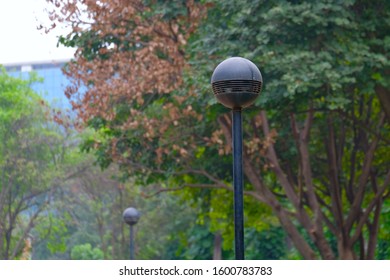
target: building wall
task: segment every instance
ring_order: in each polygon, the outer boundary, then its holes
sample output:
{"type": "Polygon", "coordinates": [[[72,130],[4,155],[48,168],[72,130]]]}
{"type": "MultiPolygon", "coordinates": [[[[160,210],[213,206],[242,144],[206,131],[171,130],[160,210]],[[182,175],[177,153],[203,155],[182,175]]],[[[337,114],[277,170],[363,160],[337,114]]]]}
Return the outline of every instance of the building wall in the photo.
{"type": "Polygon", "coordinates": [[[39,77],[44,78],[42,83],[37,82],[32,85],[32,89],[39,94],[53,106],[57,108],[66,109],[70,109],[71,106],[69,101],[64,94],[64,89],[71,83],[63,73],[61,69],[67,61],[62,61],[58,62],[41,62],[29,63],[9,64],[4,66],[8,74],[14,77],[19,77],[26,80],[32,71],[36,72],[39,77]]]}

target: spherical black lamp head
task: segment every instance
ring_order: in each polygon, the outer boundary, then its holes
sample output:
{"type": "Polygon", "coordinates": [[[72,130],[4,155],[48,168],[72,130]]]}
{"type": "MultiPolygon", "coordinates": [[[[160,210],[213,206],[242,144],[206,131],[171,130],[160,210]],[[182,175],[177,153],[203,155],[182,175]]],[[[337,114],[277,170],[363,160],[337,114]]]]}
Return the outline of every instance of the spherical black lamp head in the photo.
{"type": "Polygon", "coordinates": [[[135,225],[138,221],[141,215],[139,211],[137,209],[130,207],[131,208],[127,208],[123,213],[123,218],[125,222],[129,225],[135,225]]]}
{"type": "Polygon", "coordinates": [[[232,57],[221,62],[215,69],[211,78],[211,82],[214,94],[219,102],[225,106],[232,109],[241,109],[250,106],[260,94],[262,87],[263,80],[260,72],[256,65],[247,59],[239,57],[232,57]]]}

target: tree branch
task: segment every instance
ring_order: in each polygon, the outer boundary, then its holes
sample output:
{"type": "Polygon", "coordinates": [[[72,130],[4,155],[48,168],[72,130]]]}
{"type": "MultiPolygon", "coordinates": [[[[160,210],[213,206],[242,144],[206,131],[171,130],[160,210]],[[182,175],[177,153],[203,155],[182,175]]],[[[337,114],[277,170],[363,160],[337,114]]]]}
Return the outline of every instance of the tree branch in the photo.
{"type": "MultiPolygon", "coordinates": [[[[146,198],[150,198],[155,196],[161,193],[167,192],[171,192],[180,191],[186,188],[203,189],[224,189],[230,191],[228,192],[233,192],[233,188],[226,185],[203,184],[182,184],[184,185],[174,188],[162,188],[158,190],[152,194],[146,195],[142,195],[146,198]]],[[[256,192],[252,191],[244,191],[244,195],[252,196],[253,197],[259,201],[265,203],[265,202],[262,197],[257,194],[256,192]]]]}
{"type": "Polygon", "coordinates": [[[371,201],[369,205],[368,205],[360,219],[353,236],[351,239],[352,244],[356,242],[358,239],[362,231],[364,225],[368,220],[369,216],[371,213],[373,209],[383,197],[384,192],[388,189],[390,182],[390,170],[387,174],[383,185],[379,190],[371,201]]]}
{"type": "MultiPolygon", "coordinates": [[[[246,176],[254,187],[255,191],[249,194],[260,201],[270,206],[298,250],[305,259],[315,259],[316,255],[307,242],[302,236],[292,222],[289,214],[281,205],[275,196],[264,184],[260,175],[251,163],[251,162],[248,156],[244,156],[244,171],[246,176]]],[[[231,143],[231,123],[228,117],[225,115],[219,118],[218,120],[224,133],[226,140],[231,143]]],[[[302,208],[294,214],[303,224],[310,228],[310,221],[306,213],[302,213],[303,208],[302,208]]],[[[267,120],[264,112],[260,113],[262,120],[262,124],[267,126],[265,137],[269,136],[269,132],[268,123],[264,124],[267,120]]],[[[293,191],[285,176],[284,178],[284,183],[288,183],[291,191],[293,191]]],[[[271,145],[273,150],[272,143],[271,145]]]]}
{"type": "Polygon", "coordinates": [[[35,220],[37,219],[39,215],[44,209],[48,204],[48,201],[45,201],[47,202],[41,204],[41,208],[40,206],[38,209],[30,219],[27,226],[23,229],[23,234],[21,238],[20,238],[15,246],[11,255],[10,259],[15,259],[19,252],[23,249],[22,247],[24,242],[34,225],[35,220]]]}
{"type": "MultiPolygon", "coordinates": [[[[297,210],[301,210],[298,197],[294,191],[294,189],[291,185],[282,169],[281,168],[275,151],[274,147],[271,142],[267,148],[267,152],[266,156],[272,165],[271,168],[273,170],[282,186],[288,198],[292,203],[297,210]]],[[[268,122],[265,111],[261,111],[260,115],[261,115],[262,119],[263,133],[266,138],[270,136],[270,131],[268,122]]]]}
{"type": "MultiPolygon", "coordinates": [[[[303,204],[303,193],[304,193],[302,180],[303,176],[302,171],[303,173],[301,154],[298,152],[298,163],[299,163],[298,167],[298,171],[297,182],[298,184],[299,202],[301,208],[303,204]]],[[[293,138],[294,138],[297,151],[299,151],[300,151],[300,134],[297,123],[295,118],[295,114],[291,113],[290,118],[293,138]]]]}
{"type": "MultiPolygon", "coordinates": [[[[325,145],[327,150],[328,164],[330,183],[330,187],[329,189],[331,198],[332,210],[338,228],[342,230],[344,222],[343,215],[343,210],[340,193],[341,193],[339,182],[339,177],[337,167],[337,161],[338,163],[337,157],[335,135],[333,123],[333,119],[330,113],[327,118],[328,130],[328,138],[325,145]]],[[[345,232],[342,232],[343,238],[346,238],[345,232]]]]}
{"type": "MultiPolygon", "coordinates": [[[[380,138],[375,137],[372,141],[366,154],[364,161],[362,173],[359,179],[357,188],[357,192],[349,214],[346,220],[345,225],[345,229],[348,234],[352,228],[352,226],[358,215],[360,211],[362,200],[363,202],[364,193],[366,185],[371,168],[375,152],[380,138]]],[[[382,128],[384,121],[384,116],[383,114],[378,125],[378,129],[382,128]]]]}
{"type": "Polygon", "coordinates": [[[324,235],[323,228],[323,214],[316,196],[311,167],[309,151],[309,143],[310,131],[314,116],[314,112],[311,104],[311,109],[307,114],[304,126],[299,136],[299,149],[302,168],[302,172],[307,192],[308,203],[314,214],[314,228],[312,229],[312,233],[315,237],[314,240],[321,254],[324,259],[333,259],[334,257],[332,250],[324,235]]]}
{"type": "Polygon", "coordinates": [[[381,106],[384,111],[386,115],[387,122],[390,123],[390,93],[389,89],[384,87],[380,85],[377,85],[375,88],[376,93],[378,98],[380,101],[381,106]]]}

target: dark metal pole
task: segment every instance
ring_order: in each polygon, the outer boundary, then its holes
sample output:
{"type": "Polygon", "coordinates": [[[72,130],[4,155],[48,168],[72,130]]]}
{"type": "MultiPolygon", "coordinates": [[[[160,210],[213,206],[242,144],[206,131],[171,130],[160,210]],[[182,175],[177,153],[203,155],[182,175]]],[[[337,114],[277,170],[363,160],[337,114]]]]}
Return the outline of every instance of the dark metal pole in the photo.
{"type": "Polygon", "coordinates": [[[213,92],[217,100],[225,106],[232,109],[232,113],[233,165],[234,197],[235,248],[236,260],[244,260],[244,232],[243,197],[243,160],[242,129],[242,122],[241,109],[248,107],[254,103],[256,98],[260,95],[263,80],[260,71],[254,63],[244,58],[238,57],[231,57],[220,63],[215,69],[211,77],[211,81],[213,92]]]}
{"type": "Polygon", "coordinates": [[[134,232],[133,225],[130,225],[130,260],[134,260],[135,259],[134,256],[134,232]]]}
{"type": "Polygon", "coordinates": [[[233,123],[232,127],[233,151],[233,171],[234,193],[234,212],[235,234],[235,254],[237,260],[245,260],[244,251],[244,228],[243,205],[243,159],[242,155],[243,151],[242,144],[242,118],[241,109],[233,109],[232,113],[233,123]]]}

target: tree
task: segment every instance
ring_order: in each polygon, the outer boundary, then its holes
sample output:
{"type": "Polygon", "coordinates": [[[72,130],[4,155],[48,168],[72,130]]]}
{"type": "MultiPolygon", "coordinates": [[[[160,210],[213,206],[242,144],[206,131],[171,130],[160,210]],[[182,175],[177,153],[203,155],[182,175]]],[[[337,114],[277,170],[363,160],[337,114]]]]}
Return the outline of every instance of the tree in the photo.
{"type": "Polygon", "coordinates": [[[50,252],[62,251],[66,250],[61,231],[66,231],[64,224],[55,218],[52,211],[56,193],[73,179],[83,173],[85,168],[75,160],[75,146],[77,142],[70,120],[65,117],[61,117],[61,112],[52,108],[31,89],[31,84],[40,81],[34,72],[26,79],[22,79],[11,77],[1,67],[0,78],[0,164],[2,175],[0,181],[0,259],[33,258],[41,238],[47,241],[50,252]],[[61,125],[53,121],[61,118],[61,125]]]}
{"type": "MultiPolygon", "coordinates": [[[[62,259],[95,258],[92,247],[102,253],[101,258],[108,259],[127,259],[129,254],[129,230],[122,217],[123,210],[130,206],[135,206],[142,212],[142,218],[136,226],[136,259],[211,259],[212,251],[213,236],[208,230],[207,224],[197,224],[197,216],[193,208],[188,206],[188,203],[178,197],[164,193],[145,199],[145,187],[141,187],[130,181],[124,183],[117,180],[118,171],[112,166],[102,172],[98,166],[92,166],[88,164],[88,169],[78,176],[67,182],[53,194],[53,198],[47,213],[50,217],[36,226],[33,232],[33,238],[40,241],[34,243],[32,259],[62,259]]],[[[91,155],[80,154],[87,162],[91,162],[91,155]]]]}
{"type": "Polygon", "coordinates": [[[50,193],[54,188],[55,183],[54,178],[58,175],[56,162],[59,158],[60,136],[51,129],[45,115],[45,108],[38,95],[30,89],[30,84],[38,80],[33,74],[27,81],[8,76],[3,68],[0,68],[0,133],[1,137],[0,150],[0,167],[2,173],[0,181],[0,259],[14,259],[20,257],[33,227],[42,217],[42,213],[46,210],[50,200],[50,193]]]}
{"type": "Polygon", "coordinates": [[[71,258],[74,260],[102,260],[103,258],[103,253],[100,249],[96,248],[92,248],[91,244],[87,243],[87,244],[75,246],[72,250],[71,254],[71,258]]]}
{"type": "Polygon", "coordinates": [[[98,131],[100,138],[86,141],[85,148],[95,151],[102,167],[116,161],[127,176],[140,174],[144,183],[161,182],[162,191],[189,188],[197,192],[205,190],[231,190],[230,158],[231,120],[226,110],[217,105],[210,93],[209,81],[214,66],[226,56],[239,55],[249,58],[259,65],[264,75],[265,89],[257,104],[263,111],[248,110],[244,131],[246,135],[244,168],[247,182],[244,193],[256,200],[251,209],[261,206],[265,212],[272,211],[298,251],[306,259],[370,259],[375,258],[382,208],[389,195],[389,126],[387,108],[389,62],[388,55],[389,4],[385,1],[370,2],[366,1],[322,1],[315,3],[300,1],[216,1],[209,3],[186,1],[170,3],[159,1],[90,1],[62,2],[63,17],[57,13],[53,20],[66,20],[74,30],[60,40],[63,44],[77,47],[76,58],[65,71],[75,82],[67,92],[80,116],[86,124],[98,131]],[[81,86],[87,87],[84,96],[76,96],[81,86]],[[207,8],[207,20],[201,21],[207,8]],[[90,18],[88,24],[79,18],[90,18]]]}
{"type": "MultiPolygon", "coordinates": [[[[260,132],[255,130],[252,139],[262,132],[264,138],[272,138],[272,127],[279,135],[276,146],[272,140],[265,148],[265,158],[285,195],[295,210],[294,215],[305,229],[322,258],[373,258],[376,247],[376,239],[383,200],[389,195],[389,175],[388,154],[383,153],[389,138],[388,127],[385,123],[385,115],[381,112],[378,88],[388,84],[388,79],[381,78],[390,66],[386,54],[388,46],[386,32],[390,22],[372,16],[381,13],[386,14],[385,2],[369,3],[362,1],[351,1],[341,5],[331,2],[314,4],[305,2],[264,3],[260,1],[242,1],[238,3],[220,2],[215,25],[205,25],[205,33],[214,35],[203,39],[203,48],[214,50],[213,56],[225,52],[245,55],[258,61],[258,65],[262,65],[269,80],[262,98],[258,104],[267,110],[272,123],[263,111],[258,118],[260,132]],[[327,230],[336,236],[337,248],[332,248],[331,239],[327,236],[327,230]],[[290,128],[282,123],[290,122],[290,128]],[[221,17],[227,26],[222,26],[221,17]]],[[[311,244],[299,240],[299,232],[294,238],[293,226],[274,198],[268,196],[268,189],[259,178],[263,178],[251,160],[251,164],[246,164],[248,177],[253,185],[264,191],[263,197],[267,200],[299,250],[305,258],[314,258],[312,247],[298,248],[311,244]]],[[[230,133],[225,132],[227,139],[230,133]]]]}

